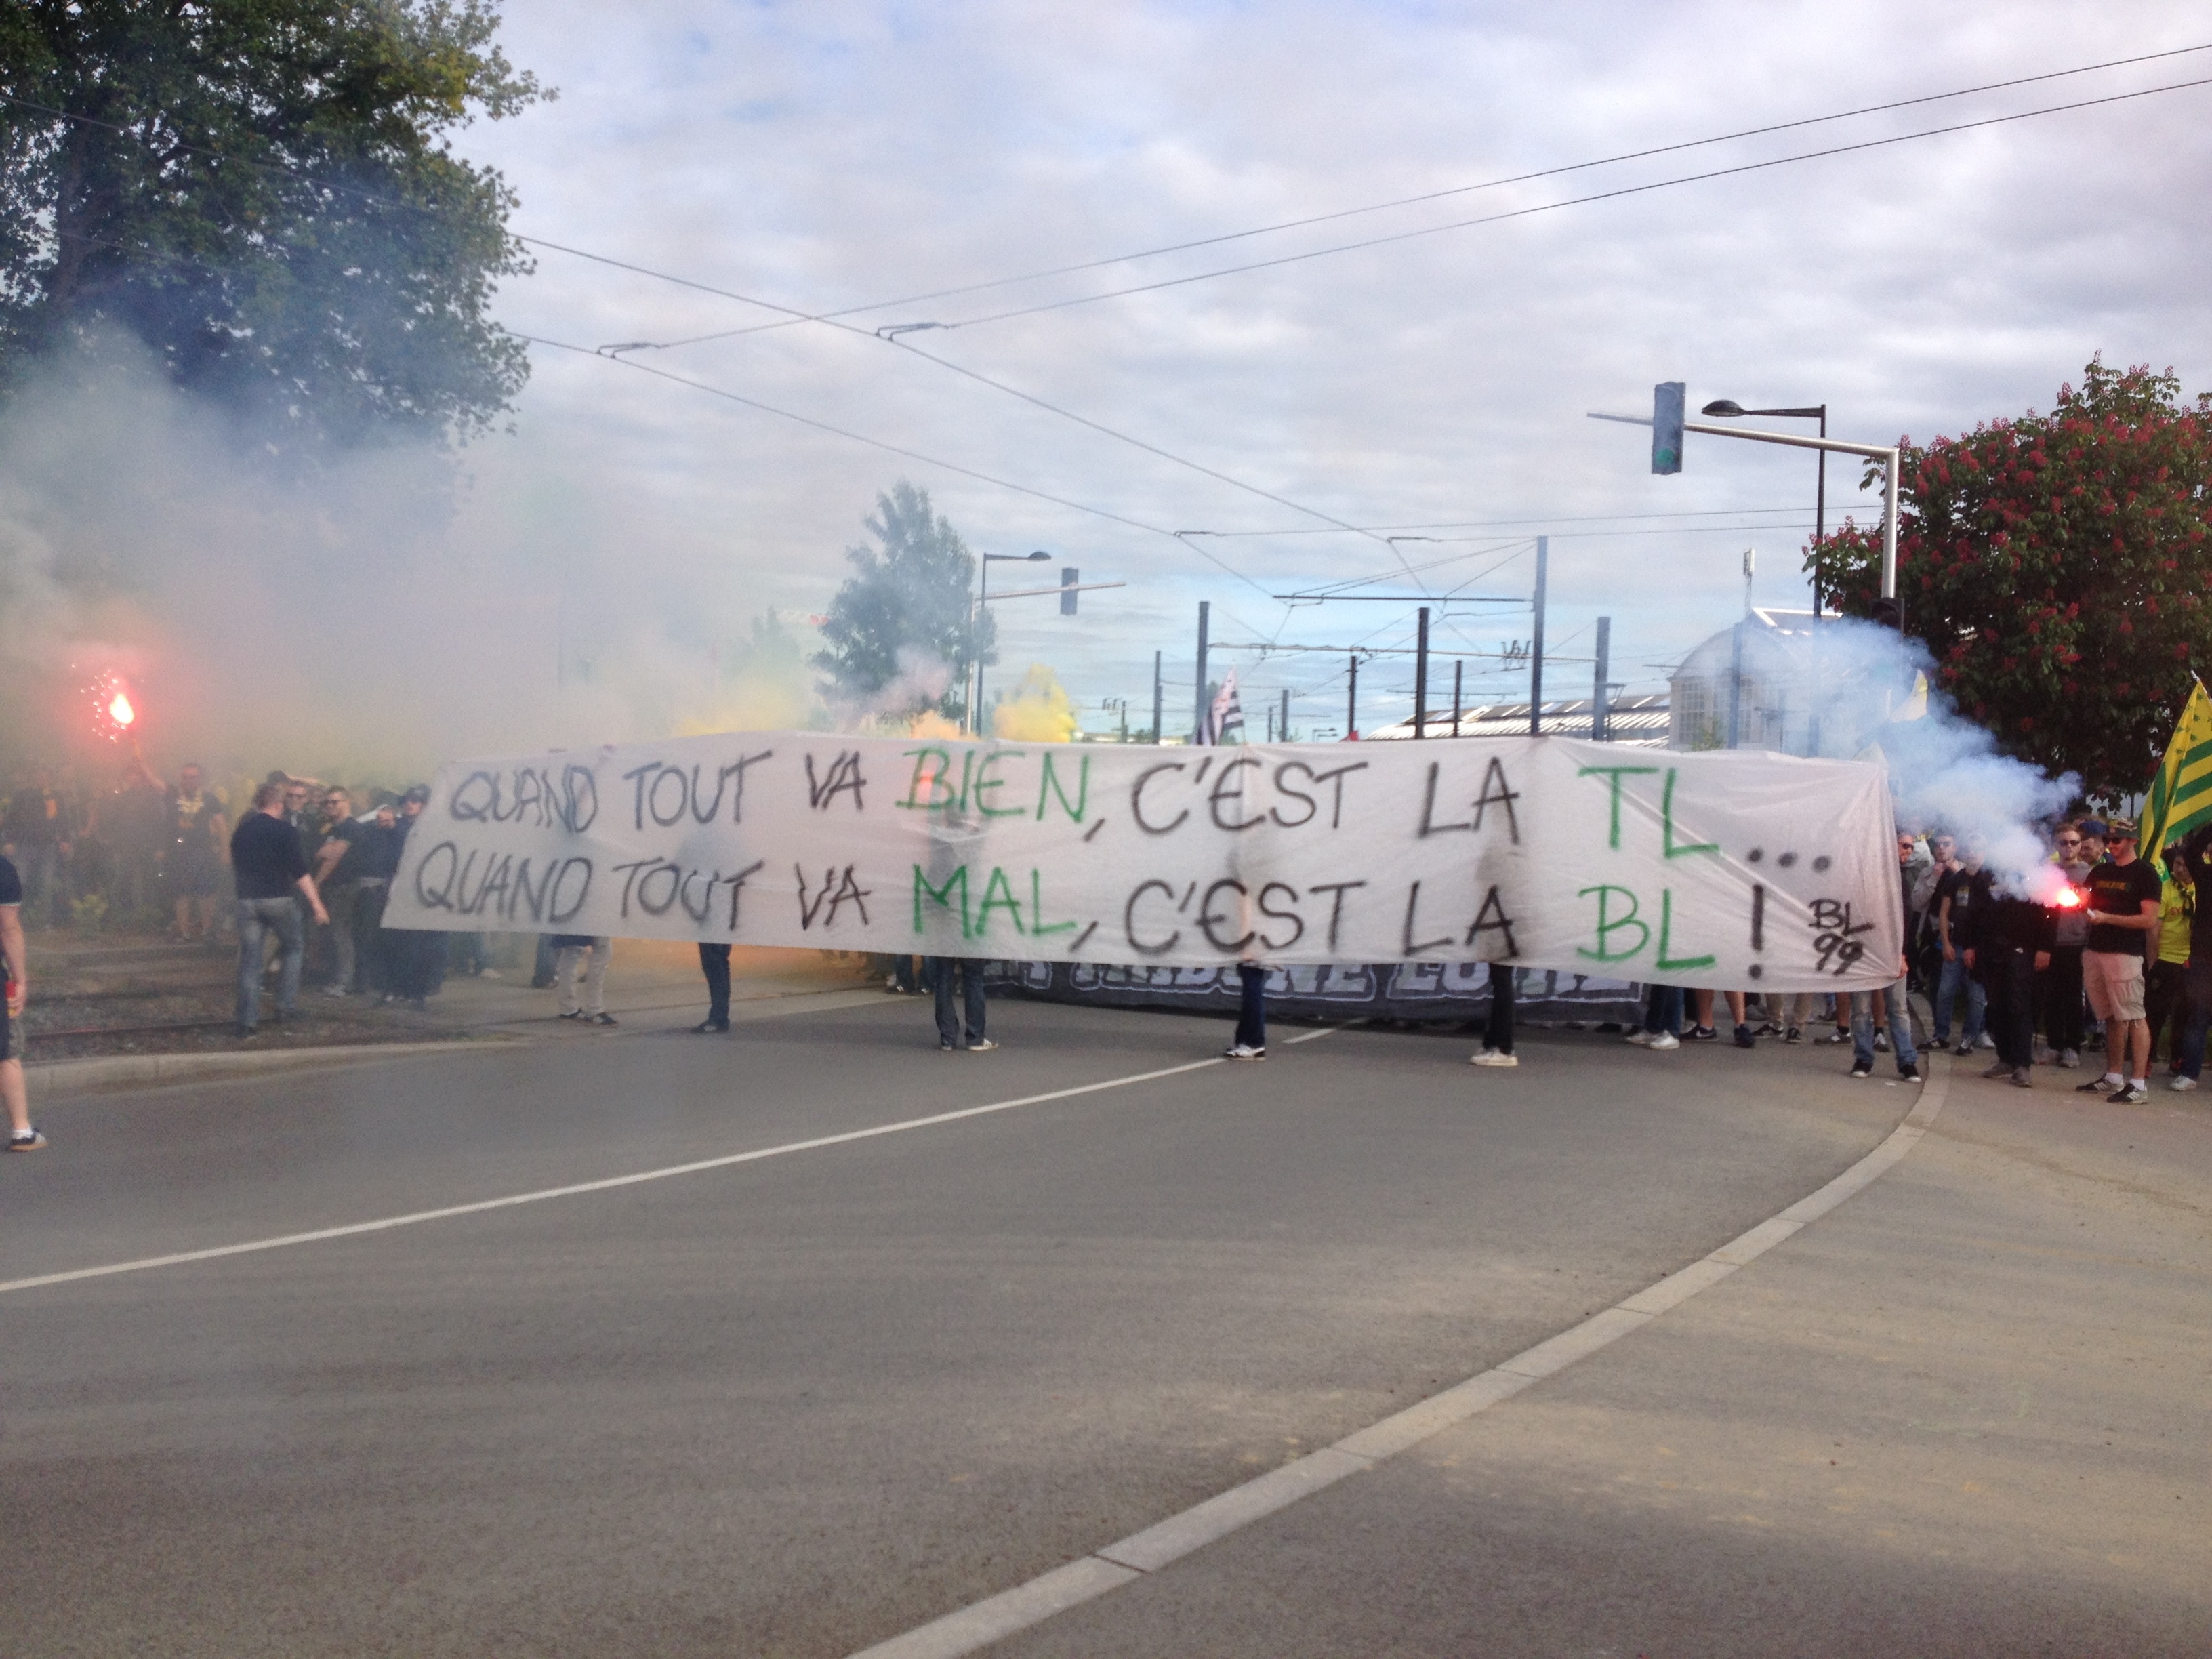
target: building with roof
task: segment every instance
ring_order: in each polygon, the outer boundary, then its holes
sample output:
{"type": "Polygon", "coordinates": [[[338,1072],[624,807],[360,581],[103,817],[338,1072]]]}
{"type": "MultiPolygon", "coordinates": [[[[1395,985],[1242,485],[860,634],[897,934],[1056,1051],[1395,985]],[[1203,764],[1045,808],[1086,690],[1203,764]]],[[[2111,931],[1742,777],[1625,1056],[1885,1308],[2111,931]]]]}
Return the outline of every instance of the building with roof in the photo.
{"type": "MultiPolygon", "coordinates": [[[[1610,699],[1606,707],[1603,740],[1632,747],[1661,748],[1668,746],[1671,732],[1669,696],[1664,693],[1610,699]]],[[[1482,706],[1462,710],[1456,722],[1449,708],[1429,713],[1422,725],[1424,738],[1523,737],[1530,733],[1530,708],[1524,702],[1482,706]]],[[[1591,735],[1593,702],[1589,698],[1542,702],[1540,726],[1543,734],[1588,739],[1591,735]]],[[[1413,740],[1414,723],[1410,718],[1363,733],[1367,741],[1413,740]]]]}

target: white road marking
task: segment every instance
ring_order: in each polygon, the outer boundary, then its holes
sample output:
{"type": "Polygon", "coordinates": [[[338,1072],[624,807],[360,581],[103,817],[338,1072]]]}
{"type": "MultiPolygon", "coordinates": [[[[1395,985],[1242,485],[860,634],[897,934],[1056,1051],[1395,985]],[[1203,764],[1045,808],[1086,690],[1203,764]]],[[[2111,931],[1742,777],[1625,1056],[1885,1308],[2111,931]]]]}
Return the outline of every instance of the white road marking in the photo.
{"type": "MultiPolygon", "coordinates": [[[[0,1282],[0,1294],[338,1239],[654,1182],[896,1134],[1170,1078],[1228,1063],[1221,1057],[1214,1057],[1076,1086],[896,1122],[640,1172],[318,1230],[0,1282]]],[[[1290,1040],[1309,1041],[1342,1028],[1327,1027],[1290,1040]]]]}
{"type": "Polygon", "coordinates": [[[1491,1407],[1617,1340],[1723,1279],[1864,1188],[1908,1154],[1941,1111],[1948,1077],[1948,1067],[1928,1083],[1912,1112],[1875,1148],[1814,1193],[1671,1276],[1474,1376],[1323,1448],[1024,1583],[864,1650],[851,1659],[958,1659],[1133,1581],[1491,1407]]]}

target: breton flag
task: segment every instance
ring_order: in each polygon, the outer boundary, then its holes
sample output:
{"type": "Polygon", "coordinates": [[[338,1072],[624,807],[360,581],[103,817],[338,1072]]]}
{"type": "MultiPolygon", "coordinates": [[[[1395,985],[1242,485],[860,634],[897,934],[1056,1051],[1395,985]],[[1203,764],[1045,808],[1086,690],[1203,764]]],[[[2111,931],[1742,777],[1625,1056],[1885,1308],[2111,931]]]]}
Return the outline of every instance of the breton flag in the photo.
{"type": "Polygon", "coordinates": [[[1209,707],[1201,732],[1201,742],[1209,744],[1218,744],[1232,741],[1243,742],[1244,722],[1238,695],[1237,671],[1232,667],[1228,671],[1209,707]]]}
{"type": "Polygon", "coordinates": [[[2212,702],[2201,679],[2196,682],[2161,764],[2148,791],[2139,843],[2143,854],[2163,870],[2162,855],[2165,848],[2201,826],[2212,823],[2212,702]]]}

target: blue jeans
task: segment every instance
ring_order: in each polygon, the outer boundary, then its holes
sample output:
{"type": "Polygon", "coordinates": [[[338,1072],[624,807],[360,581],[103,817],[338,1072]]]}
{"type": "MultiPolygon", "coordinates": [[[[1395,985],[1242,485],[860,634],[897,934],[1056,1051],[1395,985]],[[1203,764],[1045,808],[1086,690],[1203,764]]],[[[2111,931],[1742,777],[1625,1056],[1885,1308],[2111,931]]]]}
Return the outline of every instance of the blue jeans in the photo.
{"type": "Polygon", "coordinates": [[[926,957],[925,968],[933,988],[935,1019],[941,1042],[957,1048],[984,1040],[986,1003],[982,960],[952,957],[926,957]],[[955,974],[961,980],[965,1009],[956,1006],[955,974]],[[962,1039],[961,1014],[965,1012],[966,1041],[962,1039]]]}
{"type": "Polygon", "coordinates": [[[304,954],[304,931],[298,902],[289,895],[276,898],[236,900],[236,916],[240,945],[236,1002],[236,1024],[247,1030],[258,1024],[265,933],[274,931],[283,947],[276,1007],[280,1018],[295,1017],[304,954]]]}
{"type": "Polygon", "coordinates": [[[2201,1081],[2208,1027],[2212,1024],[2212,963],[2191,964],[2184,973],[2185,1014],[2173,1067],[2178,1073],[2201,1081]]]}
{"type": "Polygon", "coordinates": [[[1266,1047],[1265,987],[1270,972],[1265,966],[1242,963],[1237,966],[1240,981],[1240,1015],[1234,1038],[1236,1044],[1258,1048],[1266,1047]]]}
{"type": "Polygon", "coordinates": [[[1684,1009],[1684,991],[1680,986],[1649,986],[1644,1030],[1655,1035],[1663,1032],[1680,1036],[1684,1009]]]}
{"type": "Polygon", "coordinates": [[[1961,957],[1942,963],[1934,1007],[1934,1043],[1940,1047],[1948,1044],[1953,1001],[1962,987],[1966,992],[1966,1006],[1961,1041],[1970,1045],[1977,1043],[1984,1033],[1987,992],[1979,980],[1972,975],[1961,957]]]}
{"type": "MultiPolygon", "coordinates": [[[[1906,982],[1902,979],[1881,992],[1852,992],[1850,1000],[1855,1064],[1871,1066],[1874,1059],[1873,1003],[1877,994],[1886,1000],[1886,1014],[1892,1047],[1899,1073],[1917,1066],[1917,1054],[1913,1042],[1906,982]]],[[[1973,1017],[1978,1024],[1979,1010],[1977,1006],[1973,1017]]],[[[1960,964],[1946,963],[1947,969],[1960,964]]]]}

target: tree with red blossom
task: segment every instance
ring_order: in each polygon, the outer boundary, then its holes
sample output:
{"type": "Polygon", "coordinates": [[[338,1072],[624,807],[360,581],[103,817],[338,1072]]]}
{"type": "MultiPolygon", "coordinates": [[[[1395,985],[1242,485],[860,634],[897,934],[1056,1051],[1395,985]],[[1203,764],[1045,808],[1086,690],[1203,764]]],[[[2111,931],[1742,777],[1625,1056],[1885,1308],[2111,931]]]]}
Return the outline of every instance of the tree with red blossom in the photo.
{"type": "MultiPolygon", "coordinates": [[[[1924,642],[1936,665],[1935,681],[1966,715],[1988,726],[2002,749],[2054,772],[2078,771],[2089,793],[2109,799],[2144,788],[2212,645],[2212,392],[2185,403],[2178,378],[2139,366],[2119,373],[2093,359],[2079,386],[2062,386],[2053,410],[1978,426],[1971,434],[1900,447],[1898,586],[1905,633],[1924,642]]],[[[1807,549],[1806,563],[1843,614],[1871,617],[1879,589],[1881,531],[1850,524],[1807,549]]]]}

